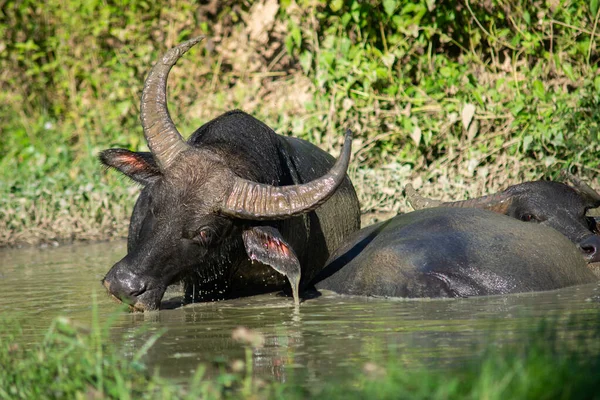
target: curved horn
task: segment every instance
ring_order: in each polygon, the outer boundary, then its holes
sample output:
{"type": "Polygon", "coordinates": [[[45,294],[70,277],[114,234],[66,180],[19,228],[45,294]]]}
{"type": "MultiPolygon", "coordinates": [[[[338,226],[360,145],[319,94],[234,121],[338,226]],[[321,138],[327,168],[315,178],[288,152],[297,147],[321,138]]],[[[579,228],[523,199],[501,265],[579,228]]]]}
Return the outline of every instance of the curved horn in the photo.
{"type": "Polygon", "coordinates": [[[407,184],[405,187],[405,195],[409,203],[414,210],[418,210],[426,208],[431,208],[440,206],[442,203],[441,201],[427,198],[422,196],[417,193],[411,184],[407,184]]]}
{"type": "Polygon", "coordinates": [[[584,182],[566,170],[563,170],[561,173],[562,177],[565,178],[572,183],[573,187],[583,196],[589,201],[596,207],[600,206],[600,194],[584,182]]]}
{"type": "Polygon", "coordinates": [[[168,112],[166,91],[168,74],[172,67],[183,54],[205,37],[200,36],[184,42],[169,50],[165,54],[152,68],[145,82],[141,102],[141,120],[145,138],[152,153],[161,171],[166,170],[178,154],[185,150],[188,146],[176,128],[168,112]]]}
{"type": "Polygon", "coordinates": [[[472,199],[452,202],[442,202],[438,200],[429,199],[419,195],[414,189],[411,184],[407,184],[405,188],[405,193],[408,201],[415,211],[425,208],[440,207],[465,208],[475,208],[486,209],[504,214],[510,204],[511,196],[507,193],[505,191],[472,199]]]}
{"type": "Polygon", "coordinates": [[[255,220],[280,219],[289,217],[312,211],[332,196],[345,177],[351,154],[352,132],[347,130],[343,147],[339,158],[327,174],[310,182],[303,184],[284,186],[275,186],[258,183],[240,178],[236,178],[228,197],[221,209],[221,213],[234,217],[255,220]]]}
{"type": "Polygon", "coordinates": [[[513,197],[504,191],[501,192],[472,199],[452,202],[444,202],[439,206],[447,207],[470,208],[476,208],[485,209],[499,213],[506,214],[507,210],[510,205],[513,197]]]}

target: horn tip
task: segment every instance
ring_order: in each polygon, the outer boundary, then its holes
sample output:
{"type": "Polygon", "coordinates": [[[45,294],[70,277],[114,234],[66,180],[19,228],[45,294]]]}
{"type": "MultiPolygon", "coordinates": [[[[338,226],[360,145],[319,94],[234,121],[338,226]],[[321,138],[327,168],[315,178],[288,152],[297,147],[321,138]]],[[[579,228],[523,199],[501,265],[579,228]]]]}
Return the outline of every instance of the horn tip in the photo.
{"type": "Polygon", "coordinates": [[[353,132],[351,129],[346,129],[345,134],[344,140],[344,144],[351,144],[351,142],[353,138],[354,133],[353,132]]]}
{"type": "Polygon", "coordinates": [[[201,35],[183,42],[167,51],[163,58],[163,63],[166,65],[174,65],[178,58],[182,56],[185,53],[192,47],[207,37],[203,35],[201,35]]]}
{"type": "Polygon", "coordinates": [[[206,39],[206,36],[204,35],[199,35],[181,44],[183,45],[188,44],[190,47],[206,39]]]}
{"type": "Polygon", "coordinates": [[[351,150],[352,144],[353,134],[352,130],[348,129],[346,129],[345,134],[344,141],[341,154],[343,154],[347,151],[350,152],[351,150]]]}

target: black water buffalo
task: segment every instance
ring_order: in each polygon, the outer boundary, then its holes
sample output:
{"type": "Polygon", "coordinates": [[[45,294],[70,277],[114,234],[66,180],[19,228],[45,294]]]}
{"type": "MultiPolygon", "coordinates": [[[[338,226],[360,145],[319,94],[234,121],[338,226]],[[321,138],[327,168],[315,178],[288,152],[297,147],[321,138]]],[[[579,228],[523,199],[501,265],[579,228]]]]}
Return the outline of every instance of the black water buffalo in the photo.
{"type": "Polygon", "coordinates": [[[317,289],[327,289],[342,294],[417,298],[424,297],[463,297],[549,290],[573,285],[593,282],[597,279],[574,244],[554,229],[538,224],[530,224],[490,211],[473,208],[454,208],[438,207],[411,212],[365,228],[352,235],[332,256],[325,267],[313,282],[317,289]]]}
{"type": "Polygon", "coordinates": [[[482,208],[509,216],[524,221],[537,223],[551,227],[560,232],[577,245],[589,263],[600,261],[600,237],[597,233],[596,222],[592,217],[586,216],[587,210],[600,207],[600,195],[589,186],[570,174],[566,174],[573,186],[561,182],[545,181],[537,181],[527,182],[511,186],[499,193],[468,200],[452,202],[443,202],[422,197],[417,194],[410,184],[405,187],[406,196],[415,210],[436,206],[453,207],[482,208]]]}
{"type": "Polygon", "coordinates": [[[273,270],[288,276],[296,301],[299,284],[309,281],[320,271],[331,252],[351,233],[359,229],[359,205],[353,186],[345,174],[350,156],[351,135],[348,130],[341,154],[337,162],[328,154],[306,141],[278,135],[266,125],[241,111],[228,112],[202,126],[185,142],[170,117],[167,108],[166,84],[169,71],[181,55],[202,39],[197,38],[170,49],[152,69],[144,86],[141,103],[141,120],[150,153],[136,153],[121,149],[108,149],[99,154],[102,163],[118,170],[144,186],[131,217],[128,240],[128,254],[113,266],[103,280],[104,287],[115,297],[141,311],[157,309],[168,285],[183,280],[186,299],[190,301],[214,300],[276,290],[285,285],[285,278],[273,270]]]}

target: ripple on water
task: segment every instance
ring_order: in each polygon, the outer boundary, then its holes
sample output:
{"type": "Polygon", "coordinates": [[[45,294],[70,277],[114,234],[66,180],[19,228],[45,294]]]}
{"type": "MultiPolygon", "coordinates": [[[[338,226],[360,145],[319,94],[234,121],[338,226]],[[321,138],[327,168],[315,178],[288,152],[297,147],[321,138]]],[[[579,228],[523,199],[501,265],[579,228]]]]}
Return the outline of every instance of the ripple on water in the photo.
{"type": "MultiPolygon", "coordinates": [[[[297,311],[290,298],[272,294],[214,303],[196,304],[144,314],[130,314],[124,311],[105,294],[100,281],[111,265],[124,255],[127,246],[122,241],[89,245],[78,245],[47,249],[3,250],[0,262],[0,311],[18,316],[23,322],[24,334],[33,342],[43,334],[55,316],[63,315],[84,323],[91,321],[92,294],[95,293],[101,318],[105,319],[114,312],[118,313],[112,332],[113,337],[126,354],[132,354],[153,334],[168,328],[148,353],[146,360],[150,365],[159,365],[163,375],[178,378],[188,377],[199,363],[211,363],[217,359],[231,360],[245,357],[240,344],[232,340],[231,331],[238,326],[245,326],[264,334],[265,346],[253,350],[254,373],[284,381],[289,374],[305,374],[307,381],[320,381],[367,361],[383,362],[388,357],[398,358],[407,366],[434,365],[461,361],[474,355],[474,347],[488,338],[491,332],[503,340],[518,340],[543,317],[570,314],[585,315],[600,310],[600,290],[597,284],[574,287],[549,292],[461,299],[410,300],[351,297],[325,293],[320,297],[305,301],[297,311]]],[[[170,289],[166,297],[176,298],[182,294],[170,289]]]]}

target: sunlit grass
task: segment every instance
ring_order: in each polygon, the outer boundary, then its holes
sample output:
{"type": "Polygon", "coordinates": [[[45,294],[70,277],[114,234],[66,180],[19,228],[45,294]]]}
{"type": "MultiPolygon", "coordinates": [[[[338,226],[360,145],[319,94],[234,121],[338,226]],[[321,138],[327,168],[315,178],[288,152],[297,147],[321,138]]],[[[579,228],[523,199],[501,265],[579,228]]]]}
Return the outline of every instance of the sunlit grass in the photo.
{"type": "Polygon", "coordinates": [[[501,337],[492,336],[485,347],[475,348],[469,361],[431,368],[409,368],[393,358],[386,362],[369,362],[343,379],[330,380],[318,385],[304,386],[300,377],[292,374],[282,383],[255,376],[252,371],[252,349],[263,344],[260,333],[242,328],[234,330],[232,336],[247,347],[246,360],[236,360],[220,366],[217,374],[206,375],[206,366],[200,365],[187,381],[174,382],[161,377],[159,370],[150,371],[144,363],[144,356],[161,334],[152,334],[133,354],[124,353],[115,337],[110,338],[111,318],[101,324],[94,306],[91,327],[82,326],[62,316],[54,320],[38,344],[22,346],[19,325],[4,317],[0,335],[0,399],[61,398],[112,398],[116,399],[159,398],[163,399],[196,398],[218,399],[225,398],[274,398],[405,399],[589,399],[600,397],[600,319],[598,315],[573,318],[552,319],[541,323],[518,342],[503,342],[501,337]]]}
{"type": "Polygon", "coordinates": [[[220,1],[215,13],[197,2],[183,1],[173,5],[124,1],[118,6],[98,0],[80,2],[52,0],[44,3],[25,1],[6,7],[6,24],[0,24],[0,89],[0,118],[3,127],[0,142],[0,245],[104,239],[124,236],[137,187],[114,173],[104,173],[96,158],[99,151],[110,146],[145,150],[139,119],[139,97],[146,73],[162,51],[191,36],[205,32],[210,40],[189,52],[172,71],[169,83],[170,112],[184,136],[227,109],[242,108],[283,134],[305,138],[334,153],[339,149],[345,127],[356,131],[351,169],[364,211],[391,215],[408,209],[402,197],[402,187],[410,181],[423,195],[456,200],[496,191],[512,183],[544,177],[557,178],[559,170],[569,166],[585,178],[597,178],[600,152],[600,98],[598,2],[574,1],[564,3],[515,1],[432,2],[368,1],[281,1],[276,9],[257,9],[263,2],[220,1]],[[256,36],[255,32],[265,32],[266,39],[256,36]]]}

